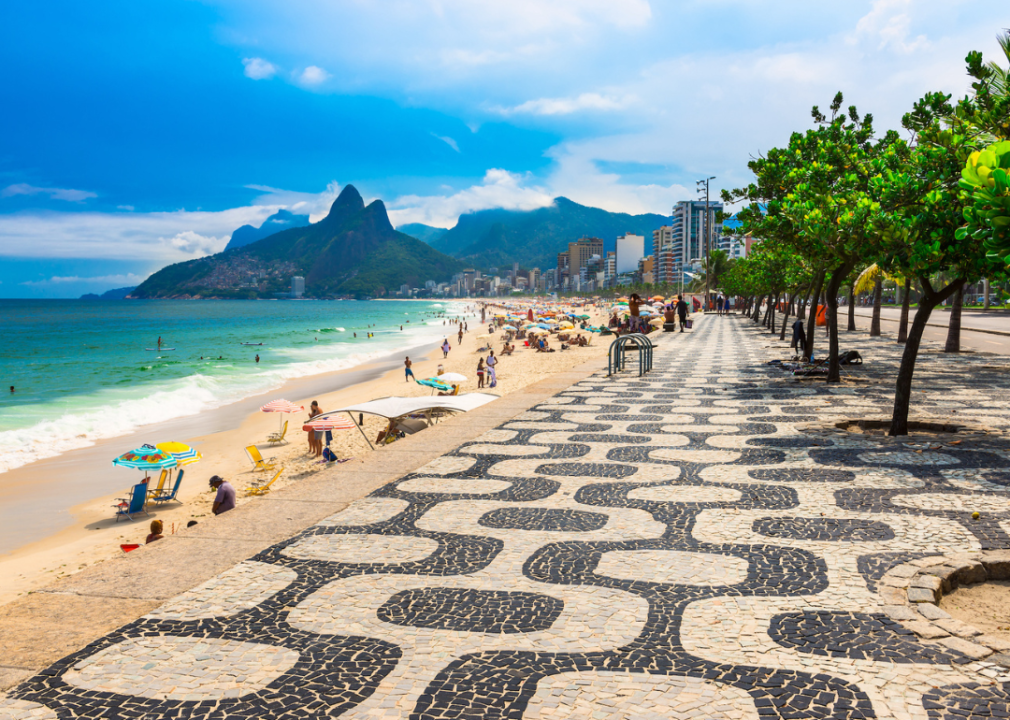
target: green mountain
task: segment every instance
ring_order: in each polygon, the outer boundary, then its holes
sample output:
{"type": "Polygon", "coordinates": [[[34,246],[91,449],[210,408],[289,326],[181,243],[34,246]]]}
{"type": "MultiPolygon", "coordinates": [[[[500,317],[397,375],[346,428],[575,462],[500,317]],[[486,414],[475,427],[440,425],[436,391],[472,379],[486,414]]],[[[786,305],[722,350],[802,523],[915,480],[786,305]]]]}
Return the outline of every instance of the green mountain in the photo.
{"type": "Polygon", "coordinates": [[[395,230],[390,223],[383,203],[377,199],[366,207],[357,189],[348,184],[334,202],[328,215],[319,222],[308,226],[287,229],[245,246],[207,257],[167,266],[150,277],[133,292],[133,297],[199,297],[244,298],[267,297],[289,290],[292,276],[305,277],[305,296],[312,297],[343,295],[382,295],[396,291],[401,285],[422,286],[426,280],[445,281],[463,268],[463,263],[439,252],[418,240],[395,230]]]}
{"type": "Polygon", "coordinates": [[[396,228],[398,231],[411,236],[427,244],[431,244],[448,232],[448,229],[431,226],[420,223],[409,223],[396,228]]]}
{"type": "Polygon", "coordinates": [[[282,209],[267,218],[260,227],[249,225],[243,225],[234,231],[225,249],[229,250],[244,246],[265,238],[280,231],[294,227],[304,227],[310,224],[309,215],[296,215],[286,210],[282,209]]]}
{"type": "Polygon", "coordinates": [[[466,265],[480,268],[509,266],[516,261],[523,267],[538,267],[545,269],[556,265],[557,253],[566,251],[568,243],[585,236],[603,238],[605,252],[615,248],[617,237],[628,232],[645,236],[647,248],[651,246],[653,230],[670,223],[670,217],[654,214],[632,215],[583,206],[563,197],[557,197],[550,206],[529,211],[518,211],[498,209],[486,210],[461,215],[456,226],[431,242],[432,247],[465,261],[466,265]]]}

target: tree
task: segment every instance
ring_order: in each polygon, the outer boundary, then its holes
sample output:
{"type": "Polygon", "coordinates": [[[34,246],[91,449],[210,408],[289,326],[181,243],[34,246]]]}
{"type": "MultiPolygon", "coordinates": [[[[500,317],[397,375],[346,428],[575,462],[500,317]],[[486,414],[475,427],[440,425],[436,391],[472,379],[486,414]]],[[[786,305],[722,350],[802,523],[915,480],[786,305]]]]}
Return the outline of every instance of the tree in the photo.
{"type": "Polygon", "coordinates": [[[713,291],[719,289],[719,279],[727,272],[734,262],[725,250],[713,249],[703,263],[703,268],[701,274],[697,275],[688,286],[688,290],[692,292],[702,291],[707,285],[713,291]]]}
{"type": "Polygon", "coordinates": [[[955,114],[948,94],[930,93],[915,103],[912,111],[904,116],[901,124],[915,135],[913,144],[905,147],[896,144],[877,160],[878,174],[871,183],[871,189],[879,199],[882,211],[877,219],[884,242],[876,259],[885,270],[917,278],[922,292],[903,353],[895,386],[895,396],[889,435],[907,435],[912,379],[923,332],[933,309],[960,289],[967,280],[982,277],[987,269],[982,239],[960,229],[965,203],[958,183],[966,161],[973,148],[973,130],[962,112],[955,114]],[[934,286],[934,277],[942,271],[952,278],[946,285],[934,286]]]}

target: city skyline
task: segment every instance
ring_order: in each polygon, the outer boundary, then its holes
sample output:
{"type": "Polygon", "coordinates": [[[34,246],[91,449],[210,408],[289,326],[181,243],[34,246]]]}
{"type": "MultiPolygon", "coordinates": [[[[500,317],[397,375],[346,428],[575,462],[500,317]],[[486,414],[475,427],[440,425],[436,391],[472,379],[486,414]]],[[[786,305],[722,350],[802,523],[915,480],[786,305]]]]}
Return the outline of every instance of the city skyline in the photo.
{"type": "Polygon", "coordinates": [[[526,209],[546,206],[557,195],[613,211],[669,213],[676,201],[694,198],[693,181],[714,174],[713,190],[747,182],[746,157],[785,140],[789,131],[809,125],[809,106],[827,103],[836,90],[878,119],[878,128],[897,127],[901,112],[926,89],[962,94],[970,87],[961,62],[970,48],[994,55],[997,5],[890,0],[812,7],[793,1],[769,7],[740,0],[711,5],[637,1],[617,7],[601,2],[400,4],[381,10],[359,3],[304,3],[295,8],[266,0],[245,3],[216,0],[199,4],[153,4],[141,9],[119,1],[86,8],[64,2],[8,6],[0,51],[12,71],[5,80],[6,95],[16,111],[0,120],[8,142],[0,168],[0,297],[71,296],[138,282],[163,265],[220,251],[238,226],[260,223],[281,207],[320,218],[341,188],[353,181],[368,199],[384,198],[396,225],[414,221],[449,227],[464,212],[496,207],[526,209]],[[677,29],[678,44],[658,43],[677,29]]]}

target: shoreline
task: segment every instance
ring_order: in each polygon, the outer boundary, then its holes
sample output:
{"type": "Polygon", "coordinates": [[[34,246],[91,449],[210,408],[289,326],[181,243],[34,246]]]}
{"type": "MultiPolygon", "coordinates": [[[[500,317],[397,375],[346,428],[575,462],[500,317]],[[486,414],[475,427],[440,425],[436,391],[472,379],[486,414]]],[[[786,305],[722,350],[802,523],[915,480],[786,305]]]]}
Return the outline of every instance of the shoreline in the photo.
{"type": "MultiPolygon", "coordinates": [[[[9,481],[0,490],[4,522],[0,524],[0,606],[51,581],[121,554],[119,543],[144,543],[150,519],[162,519],[166,535],[185,527],[188,520],[209,518],[212,496],[205,483],[212,474],[222,475],[235,486],[240,504],[247,501],[243,491],[252,482],[270,479],[253,471],[244,451],[245,444],[257,444],[265,456],[275,456],[285,471],[272,488],[277,489],[326,469],[306,454],[305,434],[300,428],[308,413],[282,416],[289,421],[288,443],[272,449],[260,441],[278,429],[278,416],[258,411],[264,402],[282,397],[306,407],[314,398],[327,410],[390,395],[423,396],[431,390],[403,380],[401,354],[411,354],[417,379],[434,375],[437,364],[468,376],[462,392],[477,391],[473,370],[478,356],[476,337],[486,331],[477,319],[459,346],[454,335],[449,359],[441,359],[436,344],[412,348],[357,367],[288,381],[281,389],[226,405],[198,416],[185,417],[140,429],[137,433],[107,440],[4,473],[9,481]],[[111,505],[140,477],[135,471],[112,467],[110,458],[141,443],[177,439],[199,448],[205,460],[187,467],[179,495],[184,504],[152,509],[150,518],[141,514],[132,521],[114,522],[111,505]],[[53,497],[67,499],[59,514],[53,509],[53,497]]],[[[514,357],[504,358],[499,368],[499,387],[488,391],[504,395],[603,354],[606,344],[545,355],[518,348],[514,357]]],[[[360,432],[351,430],[335,434],[333,446],[339,457],[357,457],[371,452],[360,432]]],[[[366,416],[363,431],[371,440],[386,425],[383,419],[366,416]]]]}

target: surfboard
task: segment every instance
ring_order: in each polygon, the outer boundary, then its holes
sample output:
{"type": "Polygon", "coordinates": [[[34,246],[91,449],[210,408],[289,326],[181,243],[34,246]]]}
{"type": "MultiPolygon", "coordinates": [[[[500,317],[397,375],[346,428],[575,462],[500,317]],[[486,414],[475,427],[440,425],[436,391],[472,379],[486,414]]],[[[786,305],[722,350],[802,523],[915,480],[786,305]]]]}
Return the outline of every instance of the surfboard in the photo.
{"type": "Polygon", "coordinates": [[[173,351],[177,349],[173,347],[164,347],[159,349],[157,348],[145,348],[146,351],[153,351],[158,352],[173,351]]]}
{"type": "Polygon", "coordinates": [[[245,342],[240,344],[247,346],[261,346],[264,344],[262,343],[257,343],[245,342]]]}

